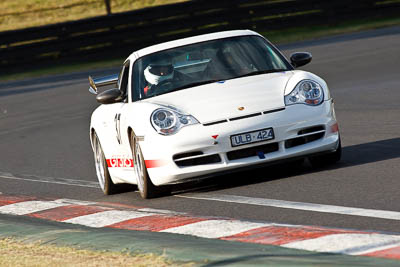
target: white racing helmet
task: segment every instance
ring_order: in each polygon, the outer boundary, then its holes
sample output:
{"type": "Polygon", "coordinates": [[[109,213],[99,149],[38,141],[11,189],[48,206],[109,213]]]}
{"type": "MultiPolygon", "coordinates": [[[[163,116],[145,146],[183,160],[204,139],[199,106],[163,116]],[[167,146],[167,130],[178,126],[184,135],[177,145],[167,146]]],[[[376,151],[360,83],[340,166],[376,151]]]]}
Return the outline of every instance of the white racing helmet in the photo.
{"type": "Polygon", "coordinates": [[[147,82],[153,85],[157,85],[162,82],[165,81],[174,79],[173,78],[174,72],[174,68],[172,64],[149,64],[144,71],[144,75],[147,82]]]}

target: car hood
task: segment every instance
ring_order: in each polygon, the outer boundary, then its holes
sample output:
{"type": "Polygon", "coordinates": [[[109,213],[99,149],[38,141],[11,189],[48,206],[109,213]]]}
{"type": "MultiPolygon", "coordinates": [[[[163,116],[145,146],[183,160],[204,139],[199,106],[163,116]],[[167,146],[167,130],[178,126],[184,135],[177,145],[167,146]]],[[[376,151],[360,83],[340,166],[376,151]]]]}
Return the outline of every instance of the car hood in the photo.
{"type": "Polygon", "coordinates": [[[291,71],[284,72],[265,74],[240,78],[198,86],[169,93],[148,99],[148,102],[163,106],[171,106],[176,108],[187,114],[194,116],[199,122],[204,123],[227,119],[240,116],[244,116],[258,112],[266,111],[284,107],[284,93],[287,82],[293,74],[291,71]]]}

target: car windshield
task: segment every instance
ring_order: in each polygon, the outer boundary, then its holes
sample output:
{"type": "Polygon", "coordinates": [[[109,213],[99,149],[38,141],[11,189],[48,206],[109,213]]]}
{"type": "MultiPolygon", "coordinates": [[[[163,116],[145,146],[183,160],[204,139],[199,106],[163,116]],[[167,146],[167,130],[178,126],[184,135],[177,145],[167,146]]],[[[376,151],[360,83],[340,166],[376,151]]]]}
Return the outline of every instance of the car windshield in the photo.
{"type": "Polygon", "coordinates": [[[258,36],[242,36],[215,40],[179,47],[158,52],[141,57],[135,62],[132,74],[133,95],[133,101],[144,99],[171,92],[209,83],[218,82],[241,77],[283,71],[293,69],[290,65],[279,52],[264,39],[258,36]]]}

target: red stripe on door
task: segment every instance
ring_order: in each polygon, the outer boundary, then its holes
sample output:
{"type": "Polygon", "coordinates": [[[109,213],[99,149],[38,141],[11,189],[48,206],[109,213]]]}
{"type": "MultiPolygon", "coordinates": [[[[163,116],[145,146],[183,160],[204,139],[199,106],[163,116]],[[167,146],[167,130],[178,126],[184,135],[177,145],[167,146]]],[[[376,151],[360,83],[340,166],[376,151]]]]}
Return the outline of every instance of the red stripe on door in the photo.
{"type": "Polygon", "coordinates": [[[134,167],[134,164],[133,159],[123,158],[114,158],[110,159],[107,159],[107,166],[110,167],[123,167],[125,168],[134,167]]]}

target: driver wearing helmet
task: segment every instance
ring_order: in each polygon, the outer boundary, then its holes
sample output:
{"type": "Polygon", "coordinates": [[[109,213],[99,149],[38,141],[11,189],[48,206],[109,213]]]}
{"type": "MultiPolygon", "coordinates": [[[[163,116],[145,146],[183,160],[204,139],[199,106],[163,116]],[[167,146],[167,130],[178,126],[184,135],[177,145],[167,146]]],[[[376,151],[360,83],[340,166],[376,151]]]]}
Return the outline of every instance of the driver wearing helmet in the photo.
{"type": "Polygon", "coordinates": [[[144,89],[144,94],[146,95],[155,93],[154,91],[158,89],[163,90],[168,90],[172,85],[171,83],[174,77],[174,68],[172,64],[149,64],[144,71],[144,75],[146,80],[148,84],[147,85],[144,89]],[[160,88],[161,86],[162,84],[164,88],[160,88]]]}

